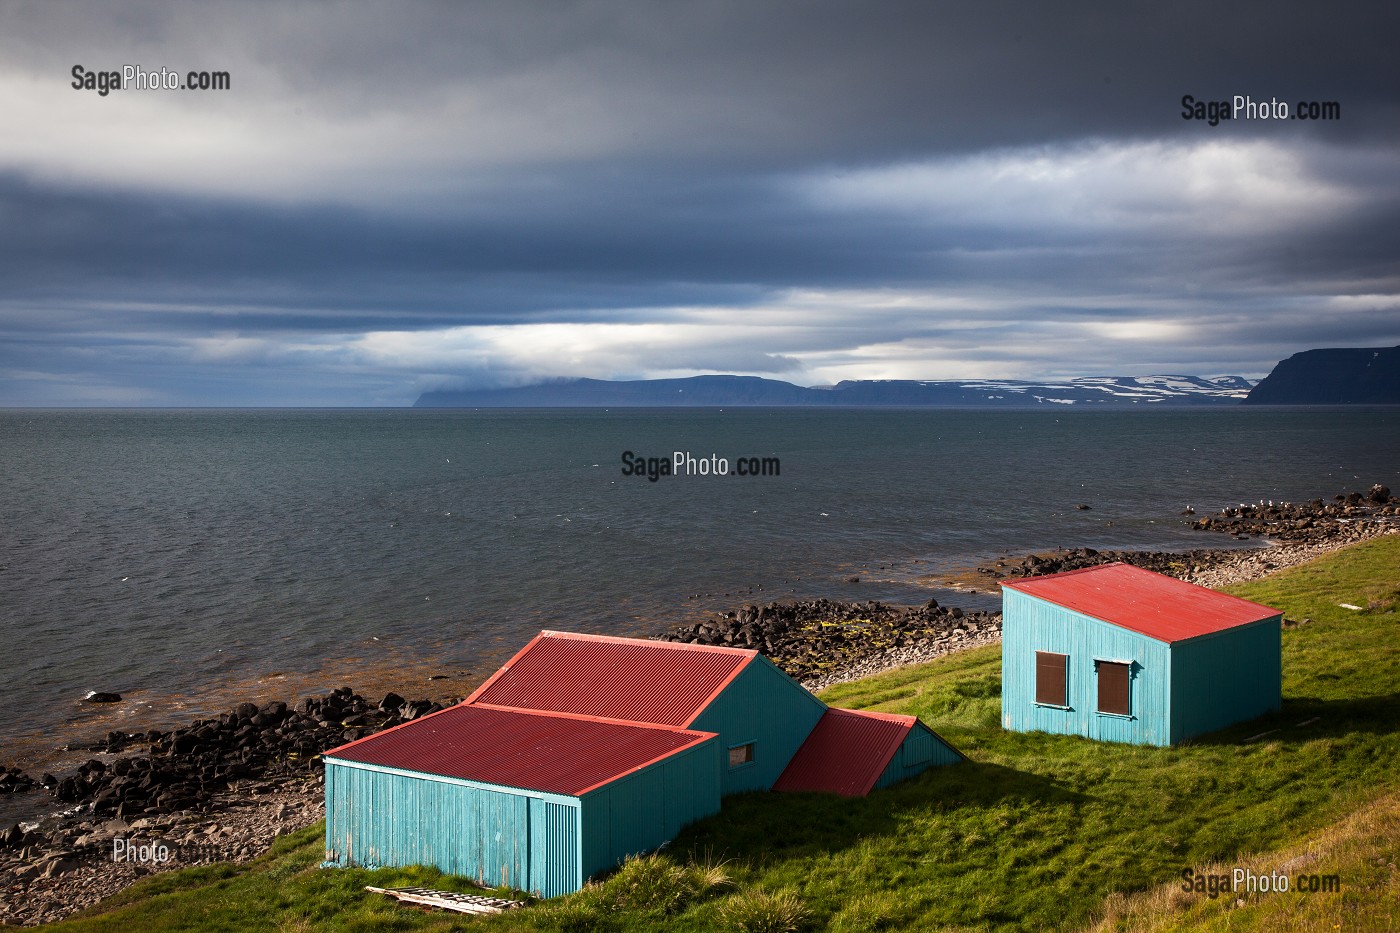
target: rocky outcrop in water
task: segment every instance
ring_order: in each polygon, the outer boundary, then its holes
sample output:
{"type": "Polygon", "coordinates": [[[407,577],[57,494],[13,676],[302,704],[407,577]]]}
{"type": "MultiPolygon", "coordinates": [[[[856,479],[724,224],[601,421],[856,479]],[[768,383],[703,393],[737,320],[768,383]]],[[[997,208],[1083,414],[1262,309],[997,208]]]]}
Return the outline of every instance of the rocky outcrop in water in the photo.
{"type": "Polygon", "coordinates": [[[1192,527],[1196,529],[1254,536],[1266,536],[1274,540],[1301,543],[1361,536],[1361,525],[1369,523],[1400,524],[1400,500],[1392,496],[1389,487],[1375,483],[1366,494],[1355,491],[1334,496],[1330,503],[1318,498],[1303,504],[1268,501],[1231,507],[1193,522],[1192,527]]]}
{"type": "MultiPolygon", "coordinates": [[[[1318,498],[1305,503],[1263,501],[1230,507],[1192,522],[1192,529],[1228,534],[1238,539],[1264,538],[1290,544],[1343,544],[1364,538],[1387,526],[1400,527],[1400,503],[1383,484],[1375,484],[1364,494],[1356,491],[1337,495],[1329,502],[1318,498]]],[[[1168,575],[1194,580],[1213,566],[1237,561],[1242,557],[1236,549],[1197,549],[1181,552],[1095,550],[1091,548],[1077,548],[987,562],[976,569],[992,581],[1064,572],[1118,561],[1168,575]]]]}
{"type": "Polygon", "coordinates": [[[1232,552],[1222,549],[1198,549],[1182,552],[1098,550],[1090,548],[1074,548],[1015,558],[1008,558],[989,562],[978,567],[976,571],[992,580],[1010,579],[1051,574],[1086,568],[1108,563],[1122,562],[1167,575],[1181,577],[1215,562],[1232,552]]]}

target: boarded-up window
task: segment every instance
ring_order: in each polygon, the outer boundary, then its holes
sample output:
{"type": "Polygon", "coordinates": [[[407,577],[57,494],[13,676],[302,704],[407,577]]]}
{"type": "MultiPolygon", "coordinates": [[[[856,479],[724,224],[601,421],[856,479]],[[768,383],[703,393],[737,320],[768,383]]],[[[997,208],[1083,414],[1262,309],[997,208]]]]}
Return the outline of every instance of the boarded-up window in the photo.
{"type": "Polygon", "coordinates": [[[1098,685],[1098,712],[1122,715],[1130,715],[1130,664],[1121,662],[1097,661],[1098,685]]]}
{"type": "Polygon", "coordinates": [[[747,743],[745,744],[736,746],[729,748],[729,768],[733,769],[753,761],[754,743],[747,743]]]}
{"type": "Polygon", "coordinates": [[[1048,652],[1036,651],[1036,703],[1057,706],[1067,706],[1066,672],[1067,664],[1067,655],[1048,652]]]}

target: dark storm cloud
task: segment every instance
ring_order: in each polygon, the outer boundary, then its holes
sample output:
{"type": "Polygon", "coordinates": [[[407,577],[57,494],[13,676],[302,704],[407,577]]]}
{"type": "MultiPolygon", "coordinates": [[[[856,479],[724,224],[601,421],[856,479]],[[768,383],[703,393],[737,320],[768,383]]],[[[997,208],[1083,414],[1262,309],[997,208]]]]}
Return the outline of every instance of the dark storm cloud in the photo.
{"type": "Polygon", "coordinates": [[[548,113],[552,102],[591,99],[588,114],[645,135],[648,124],[667,130],[693,128],[670,139],[669,154],[770,156],[785,165],[795,158],[841,161],[912,157],[1093,135],[1159,134],[1163,112],[1175,118],[1182,93],[1211,100],[1237,93],[1344,100],[1351,114],[1342,132],[1393,134],[1396,12],[1375,4],[1275,3],[1264,9],[1208,3],[1140,4],[994,2],[962,6],[910,2],[713,2],[701,4],[569,3],[535,7],[503,3],[422,3],[385,8],[362,4],[207,4],[173,12],[165,5],[139,7],[113,25],[79,7],[55,12],[51,3],[12,8],[11,24],[84,36],[96,49],[119,50],[124,39],[155,49],[186,46],[266,65],[289,87],[346,114],[400,110],[444,96],[462,82],[548,113]]]}
{"type": "Polygon", "coordinates": [[[1258,372],[1283,355],[1316,344],[1396,342],[1399,134],[1396,10],[1289,3],[1248,10],[1202,5],[835,3],[315,4],[124,5],[119,11],[48,2],[0,8],[0,97],[15,126],[0,148],[0,402],[41,400],[52,385],[59,401],[122,397],[213,402],[282,399],[301,379],[304,400],[406,401],[420,385],[568,374],[612,376],[711,370],[793,373],[793,379],[929,375],[957,366],[1005,376],[1175,365],[1258,372]],[[66,87],[71,65],[228,69],[234,90],[219,94],[123,92],[104,99],[66,87]],[[1205,123],[1181,119],[1182,94],[1213,101],[1233,95],[1339,101],[1342,121],[1205,123]]]}

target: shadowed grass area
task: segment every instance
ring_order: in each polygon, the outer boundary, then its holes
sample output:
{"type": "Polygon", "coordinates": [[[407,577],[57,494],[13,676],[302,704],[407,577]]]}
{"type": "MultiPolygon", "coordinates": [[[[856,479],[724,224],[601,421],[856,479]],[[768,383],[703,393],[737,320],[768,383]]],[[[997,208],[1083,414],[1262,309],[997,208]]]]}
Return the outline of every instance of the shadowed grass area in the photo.
{"type": "Polygon", "coordinates": [[[726,799],[721,814],[686,829],[664,855],[565,897],[492,919],[464,919],[416,912],[363,892],[363,885],[422,885],[468,891],[468,884],[422,869],[392,871],[320,870],[320,826],[288,838],[252,866],[197,869],[153,878],[101,906],[103,913],[57,926],[65,930],[424,930],[478,927],[488,930],[696,930],[794,927],[814,930],[1077,929],[1102,921],[1105,929],[1217,928],[1237,917],[1261,930],[1291,924],[1294,908],[1317,916],[1383,917],[1394,897],[1395,820],[1364,823],[1363,815],[1399,794],[1400,622],[1400,536],[1370,541],[1232,592],[1282,609],[1289,620],[1312,619],[1283,633],[1284,701],[1281,712],[1167,750],[1103,744],[1077,737],[1003,732],[1000,728],[1000,648],[980,649],[830,689],[822,697],[837,705],[916,714],[972,759],[856,801],[820,795],[745,794],[726,799]],[[1337,824],[1353,827],[1332,840],[1344,880],[1342,893],[1263,895],[1236,910],[1233,900],[1165,894],[1187,868],[1282,864],[1337,824]],[[697,883],[695,863],[721,867],[735,885],[697,883]],[[1134,926],[1138,901],[1153,904],[1147,926],[1134,926]]]}

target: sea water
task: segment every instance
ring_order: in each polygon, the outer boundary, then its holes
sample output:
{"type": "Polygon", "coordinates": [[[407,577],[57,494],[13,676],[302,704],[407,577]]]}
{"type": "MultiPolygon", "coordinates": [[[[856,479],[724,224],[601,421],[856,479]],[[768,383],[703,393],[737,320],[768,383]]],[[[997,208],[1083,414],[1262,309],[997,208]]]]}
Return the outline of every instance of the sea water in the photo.
{"type": "Polygon", "coordinates": [[[823,597],[915,603],[934,597],[970,608],[996,608],[994,592],[950,596],[936,587],[940,574],[998,555],[1064,547],[1180,549],[1238,543],[1187,527],[1186,506],[1200,514],[1243,501],[1312,499],[1383,482],[1400,489],[1400,410],[1215,408],[1087,411],[1058,407],[1052,410],[12,410],[0,412],[0,673],[5,699],[0,725],[0,763],[84,729],[146,728],[225,708],[243,697],[357,685],[369,670],[414,681],[440,671],[460,675],[492,669],[542,628],[639,635],[748,602],[823,597]],[[673,462],[671,475],[625,475],[626,455],[673,462]],[[121,714],[79,702],[88,689],[122,693],[121,714]],[[741,460],[762,475],[739,476],[741,460]]]}

